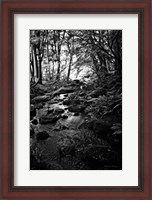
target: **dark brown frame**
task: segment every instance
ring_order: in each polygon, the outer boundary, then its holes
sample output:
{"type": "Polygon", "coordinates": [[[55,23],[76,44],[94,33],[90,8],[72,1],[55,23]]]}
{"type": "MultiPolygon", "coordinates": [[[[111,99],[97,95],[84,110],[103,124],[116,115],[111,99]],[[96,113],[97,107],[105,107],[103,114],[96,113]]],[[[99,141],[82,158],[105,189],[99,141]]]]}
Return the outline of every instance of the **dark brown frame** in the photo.
{"type": "Polygon", "coordinates": [[[152,148],[150,130],[150,49],[150,44],[151,4],[151,0],[98,0],[74,0],[58,0],[54,1],[44,0],[29,0],[2,0],[2,25],[1,23],[2,31],[2,43],[1,54],[2,58],[1,77],[1,103],[0,101],[1,109],[1,153],[1,192],[0,199],[46,199],[44,198],[54,199],[132,199],[148,200],[152,199],[151,179],[152,175],[151,164],[152,148]],[[139,81],[139,127],[139,161],[138,165],[139,169],[139,182],[138,186],[132,186],[124,187],[120,186],[114,187],[94,187],[71,187],[73,186],[65,187],[32,187],[28,186],[24,187],[20,186],[18,187],[13,185],[14,175],[13,159],[14,121],[13,113],[14,105],[14,89],[13,84],[14,82],[13,77],[14,69],[13,62],[14,58],[13,29],[13,18],[15,13],[31,13],[78,13],[76,14],[85,13],[89,13],[93,14],[98,13],[104,13],[109,14],[113,13],[120,14],[118,13],[138,14],[139,18],[139,50],[138,54],[139,60],[139,75],[138,73],[139,81]]]}

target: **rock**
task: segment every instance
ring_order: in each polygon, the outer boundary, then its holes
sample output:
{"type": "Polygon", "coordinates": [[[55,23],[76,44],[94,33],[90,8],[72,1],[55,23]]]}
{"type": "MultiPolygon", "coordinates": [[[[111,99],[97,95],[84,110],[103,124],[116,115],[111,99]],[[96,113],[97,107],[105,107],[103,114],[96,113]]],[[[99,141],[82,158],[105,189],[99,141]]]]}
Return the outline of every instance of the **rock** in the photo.
{"type": "Polygon", "coordinates": [[[45,131],[41,132],[39,132],[36,136],[37,140],[45,140],[50,137],[48,133],[45,131]]]}
{"type": "Polygon", "coordinates": [[[43,108],[38,110],[37,112],[37,116],[40,117],[40,116],[44,116],[48,115],[48,108],[44,107],[43,108]]]}
{"type": "Polygon", "coordinates": [[[54,112],[55,114],[64,113],[64,109],[57,107],[54,109],[54,112]]]}
{"type": "Polygon", "coordinates": [[[63,105],[69,105],[73,102],[70,100],[64,100],[63,103],[63,105]]]}
{"type": "Polygon", "coordinates": [[[75,91],[73,90],[75,89],[71,88],[62,87],[57,90],[53,92],[53,96],[55,96],[61,94],[70,93],[75,91]]]}
{"type": "Polygon", "coordinates": [[[35,106],[31,104],[30,107],[30,120],[34,119],[32,118],[36,116],[36,110],[35,106]]]}
{"type": "Polygon", "coordinates": [[[43,96],[38,96],[32,99],[31,102],[31,103],[35,103],[33,104],[38,103],[45,101],[47,101],[51,98],[50,97],[45,95],[43,96]]]}
{"type": "Polygon", "coordinates": [[[51,114],[46,116],[41,116],[39,120],[39,123],[42,124],[55,123],[61,116],[60,117],[56,115],[51,114]]]}
{"type": "Polygon", "coordinates": [[[70,112],[83,112],[85,110],[85,106],[77,106],[73,105],[68,108],[70,112]]]}
{"type": "Polygon", "coordinates": [[[37,119],[33,119],[35,120],[32,120],[32,124],[37,125],[38,124],[38,120],[37,119]]]}

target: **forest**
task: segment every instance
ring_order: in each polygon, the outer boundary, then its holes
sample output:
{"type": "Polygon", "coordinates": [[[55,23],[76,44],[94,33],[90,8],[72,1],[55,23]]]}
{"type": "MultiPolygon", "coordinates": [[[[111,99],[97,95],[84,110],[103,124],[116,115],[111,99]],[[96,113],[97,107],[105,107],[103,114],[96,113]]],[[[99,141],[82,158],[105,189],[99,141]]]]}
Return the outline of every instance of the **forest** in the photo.
{"type": "Polygon", "coordinates": [[[30,170],[122,170],[122,30],[30,30],[30,47],[29,51],[30,55],[30,146],[30,170]]]}

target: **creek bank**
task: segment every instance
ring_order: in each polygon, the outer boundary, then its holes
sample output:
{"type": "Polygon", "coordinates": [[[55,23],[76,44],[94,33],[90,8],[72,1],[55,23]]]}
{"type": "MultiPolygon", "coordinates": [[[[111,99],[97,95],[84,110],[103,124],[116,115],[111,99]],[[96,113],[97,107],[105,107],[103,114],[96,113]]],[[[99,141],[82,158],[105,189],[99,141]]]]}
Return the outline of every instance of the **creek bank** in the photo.
{"type": "Polygon", "coordinates": [[[35,158],[34,165],[32,161],[32,168],[36,168],[37,163],[37,169],[41,168],[50,169],[74,169],[79,169],[83,170],[90,169],[109,169],[112,165],[111,169],[120,169],[122,164],[118,162],[121,155],[119,152],[122,146],[121,139],[121,134],[113,134],[117,131],[112,128],[115,121],[101,119],[95,116],[97,111],[104,115],[104,109],[100,111],[100,104],[104,107],[107,100],[99,88],[94,91],[86,91],[81,89],[82,84],[78,83],[69,84],[56,89],[54,91],[50,91],[51,87],[45,88],[45,93],[42,86],[42,95],[38,95],[31,99],[31,111],[30,109],[32,127],[30,133],[31,139],[32,137],[31,153],[35,158]],[[39,152],[38,159],[35,152],[39,152]],[[41,159],[42,166],[38,164],[41,159]]]}

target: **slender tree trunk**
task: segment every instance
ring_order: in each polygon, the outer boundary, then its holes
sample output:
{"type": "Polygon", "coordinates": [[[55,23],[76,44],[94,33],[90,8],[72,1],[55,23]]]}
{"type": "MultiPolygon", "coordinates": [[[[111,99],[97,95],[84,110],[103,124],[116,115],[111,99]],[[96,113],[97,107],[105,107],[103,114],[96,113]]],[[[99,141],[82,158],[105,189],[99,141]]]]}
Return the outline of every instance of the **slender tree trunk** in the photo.
{"type": "Polygon", "coordinates": [[[42,62],[44,54],[43,49],[43,47],[44,35],[43,38],[40,39],[40,42],[38,50],[37,48],[38,52],[38,65],[39,69],[38,67],[39,71],[38,69],[39,80],[39,84],[42,84],[42,62]]]}
{"type": "Polygon", "coordinates": [[[52,71],[52,80],[54,80],[54,61],[52,61],[52,66],[53,64],[52,71]]]}
{"type": "Polygon", "coordinates": [[[33,61],[31,61],[30,66],[31,79],[35,78],[34,77],[34,70],[33,61]]]}
{"type": "Polygon", "coordinates": [[[58,64],[57,69],[57,73],[56,80],[60,80],[60,50],[59,39],[57,42],[57,66],[58,64]]]}
{"type": "Polygon", "coordinates": [[[34,75],[34,66],[33,58],[33,54],[32,50],[33,51],[31,46],[30,59],[30,68],[31,78],[33,81],[34,75]]]}
{"type": "Polygon", "coordinates": [[[38,77],[38,67],[37,56],[36,49],[37,48],[33,47],[33,54],[34,68],[34,73],[35,71],[34,75],[37,79],[38,77]]]}
{"type": "Polygon", "coordinates": [[[68,70],[67,79],[67,83],[69,81],[71,69],[72,63],[72,54],[70,52],[70,58],[68,70]]]}
{"type": "Polygon", "coordinates": [[[38,70],[39,76],[39,84],[42,84],[42,59],[43,58],[39,57],[39,72],[38,70]]]}
{"type": "Polygon", "coordinates": [[[71,46],[68,40],[68,45],[67,45],[70,56],[70,58],[68,70],[67,79],[67,83],[69,81],[71,69],[72,63],[73,54],[74,50],[74,36],[72,37],[71,46]]]}

